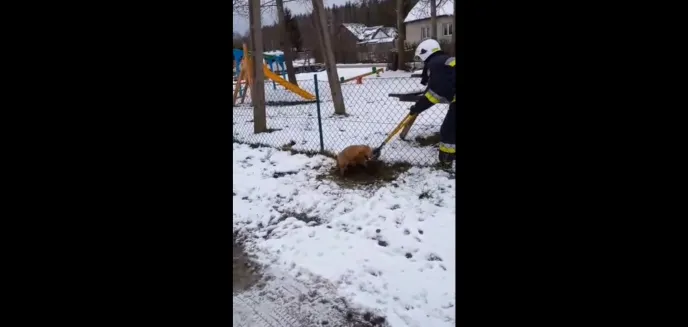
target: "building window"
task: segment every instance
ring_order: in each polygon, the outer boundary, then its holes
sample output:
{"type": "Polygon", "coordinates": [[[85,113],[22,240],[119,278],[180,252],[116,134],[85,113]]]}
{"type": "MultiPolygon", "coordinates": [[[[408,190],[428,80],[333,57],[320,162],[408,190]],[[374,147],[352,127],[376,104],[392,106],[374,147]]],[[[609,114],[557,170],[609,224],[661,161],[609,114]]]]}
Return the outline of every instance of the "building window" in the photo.
{"type": "Polygon", "coordinates": [[[453,32],[453,24],[451,23],[446,23],[448,24],[443,24],[443,35],[446,36],[451,36],[453,32]]]}
{"type": "Polygon", "coordinates": [[[430,28],[429,26],[427,27],[421,27],[421,40],[432,37],[431,36],[430,32],[430,28]]]}

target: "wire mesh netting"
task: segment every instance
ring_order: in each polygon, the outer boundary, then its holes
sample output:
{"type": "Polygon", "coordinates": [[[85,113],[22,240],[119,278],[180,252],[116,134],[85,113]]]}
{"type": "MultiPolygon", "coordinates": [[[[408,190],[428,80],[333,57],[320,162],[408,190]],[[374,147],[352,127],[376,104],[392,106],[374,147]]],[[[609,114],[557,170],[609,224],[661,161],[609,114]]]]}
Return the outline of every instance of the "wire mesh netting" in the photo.
{"type": "MultiPolygon", "coordinates": [[[[377,77],[373,75],[362,79],[362,85],[352,81],[341,85],[346,114],[336,114],[329,84],[324,76],[318,78],[326,80],[298,80],[298,87],[319,99],[320,119],[322,130],[320,135],[317,100],[309,100],[272,81],[266,81],[265,86],[266,114],[267,132],[254,134],[253,108],[249,89],[242,104],[239,99],[233,108],[233,140],[241,143],[256,144],[307,152],[319,152],[321,148],[321,138],[323,150],[335,155],[347,146],[363,144],[374,148],[378,146],[404,118],[413,102],[404,102],[389,94],[420,93],[425,89],[418,78],[400,77],[377,77]]],[[[448,108],[448,104],[438,104],[420,114],[403,140],[397,135],[384,147],[380,159],[389,162],[402,162],[422,166],[437,164],[437,149],[439,141],[439,130],[448,108]]]]}

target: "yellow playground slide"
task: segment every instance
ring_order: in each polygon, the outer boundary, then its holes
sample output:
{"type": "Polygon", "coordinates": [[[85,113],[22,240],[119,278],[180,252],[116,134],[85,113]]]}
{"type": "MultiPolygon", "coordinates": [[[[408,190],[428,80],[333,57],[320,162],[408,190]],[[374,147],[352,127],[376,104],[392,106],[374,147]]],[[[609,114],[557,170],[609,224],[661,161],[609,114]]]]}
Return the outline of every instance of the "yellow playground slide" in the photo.
{"type": "Polygon", "coordinates": [[[315,100],[315,96],[312,94],[285,80],[273,72],[265,64],[263,67],[265,77],[274,81],[288,90],[298,95],[307,100],[315,100]]]}

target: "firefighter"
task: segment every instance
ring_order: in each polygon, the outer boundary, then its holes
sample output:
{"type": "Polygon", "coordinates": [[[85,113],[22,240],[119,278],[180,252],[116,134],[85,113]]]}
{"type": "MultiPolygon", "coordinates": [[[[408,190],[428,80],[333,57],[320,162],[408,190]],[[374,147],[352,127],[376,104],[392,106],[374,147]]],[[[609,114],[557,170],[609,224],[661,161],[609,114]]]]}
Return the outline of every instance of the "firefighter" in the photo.
{"type": "Polygon", "coordinates": [[[435,39],[427,39],[419,44],[415,52],[415,56],[420,58],[424,63],[422,82],[427,82],[428,86],[426,92],[410,109],[410,114],[417,115],[438,103],[449,103],[449,109],[440,128],[439,163],[445,168],[450,168],[456,156],[456,87],[455,58],[446,54],[441,50],[440,45],[435,39]]]}

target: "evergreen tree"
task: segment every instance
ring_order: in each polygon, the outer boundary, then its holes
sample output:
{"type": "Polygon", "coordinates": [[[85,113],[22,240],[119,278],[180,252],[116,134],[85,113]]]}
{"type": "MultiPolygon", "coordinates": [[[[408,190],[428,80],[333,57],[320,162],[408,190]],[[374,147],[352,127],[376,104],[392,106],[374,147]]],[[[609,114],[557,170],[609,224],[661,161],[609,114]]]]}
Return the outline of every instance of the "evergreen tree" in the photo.
{"type": "Polygon", "coordinates": [[[301,36],[296,19],[292,16],[291,11],[287,8],[285,8],[285,21],[292,46],[298,50],[296,51],[301,51],[302,47],[301,36]]]}

